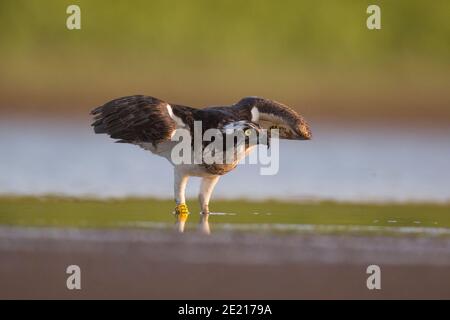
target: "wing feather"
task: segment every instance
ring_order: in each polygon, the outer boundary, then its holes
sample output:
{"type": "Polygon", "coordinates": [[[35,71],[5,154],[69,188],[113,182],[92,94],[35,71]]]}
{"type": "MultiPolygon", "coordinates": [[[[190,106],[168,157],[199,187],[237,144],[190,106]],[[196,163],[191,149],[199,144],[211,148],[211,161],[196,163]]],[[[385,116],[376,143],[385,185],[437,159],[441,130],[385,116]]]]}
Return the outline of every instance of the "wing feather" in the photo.
{"type": "Polygon", "coordinates": [[[303,117],[291,108],[281,103],[271,100],[259,97],[247,97],[242,99],[237,103],[233,107],[241,113],[246,114],[254,122],[259,123],[263,128],[270,129],[276,128],[280,130],[280,138],[294,140],[308,140],[312,138],[312,134],[308,124],[303,117]]]}
{"type": "Polygon", "coordinates": [[[171,136],[178,126],[177,119],[183,121],[183,116],[187,116],[190,112],[189,107],[171,106],[168,103],[153,97],[140,95],[135,95],[116,99],[94,109],[91,113],[94,117],[94,122],[92,123],[95,133],[110,135],[114,139],[118,139],[118,142],[133,143],[149,142],[155,145],[161,142],[170,140],[171,136]],[[179,115],[175,120],[172,109],[179,115]]]}

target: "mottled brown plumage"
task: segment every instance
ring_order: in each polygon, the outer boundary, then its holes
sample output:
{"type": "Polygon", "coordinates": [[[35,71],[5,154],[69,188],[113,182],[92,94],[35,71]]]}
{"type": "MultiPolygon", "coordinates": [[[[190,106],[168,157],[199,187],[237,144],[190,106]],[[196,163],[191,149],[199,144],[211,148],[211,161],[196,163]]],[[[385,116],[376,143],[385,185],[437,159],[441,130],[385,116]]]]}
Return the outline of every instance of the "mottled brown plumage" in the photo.
{"type": "MultiPolygon", "coordinates": [[[[112,139],[117,139],[121,142],[133,143],[140,142],[150,142],[156,144],[169,140],[173,132],[177,128],[177,124],[171,117],[167,109],[168,103],[154,97],[139,95],[134,95],[113,100],[93,110],[94,120],[93,126],[96,133],[105,133],[110,135],[112,139]]],[[[217,106],[198,109],[180,105],[170,104],[173,114],[180,119],[192,133],[194,121],[202,121],[202,131],[213,128],[220,129],[230,123],[238,121],[255,122],[268,122],[267,128],[280,128],[280,138],[302,140],[311,139],[312,135],[309,127],[305,120],[295,111],[287,106],[272,100],[256,97],[248,97],[242,99],[236,104],[229,106],[217,106]],[[253,119],[252,111],[253,107],[257,109],[259,116],[257,120],[253,119]]]]}
{"type": "Polygon", "coordinates": [[[301,116],[293,109],[281,103],[268,99],[257,97],[247,97],[242,99],[232,107],[244,114],[248,115],[253,107],[256,107],[260,115],[260,120],[271,122],[270,126],[276,128],[280,125],[284,125],[278,129],[280,129],[280,138],[296,140],[308,140],[312,138],[312,134],[309,126],[302,116],[301,116]],[[290,134],[286,129],[290,128],[290,134]]]}
{"type": "Polygon", "coordinates": [[[91,112],[95,120],[93,125],[95,133],[105,133],[109,135],[114,139],[119,139],[119,142],[133,143],[137,141],[147,141],[156,144],[169,139],[176,126],[173,121],[169,116],[167,110],[166,103],[158,99],[151,97],[139,95],[133,96],[125,97],[110,101],[102,106],[95,109],[91,112]]]}

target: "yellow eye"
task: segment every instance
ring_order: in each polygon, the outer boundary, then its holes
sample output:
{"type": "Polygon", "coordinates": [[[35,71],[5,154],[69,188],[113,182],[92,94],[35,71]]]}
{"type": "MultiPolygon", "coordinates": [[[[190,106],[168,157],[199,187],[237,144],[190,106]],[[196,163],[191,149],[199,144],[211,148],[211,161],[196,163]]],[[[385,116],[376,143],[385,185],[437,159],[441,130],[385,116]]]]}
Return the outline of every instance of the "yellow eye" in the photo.
{"type": "Polygon", "coordinates": [[[252,132],[252,130],[250,129],[246,129],[244,132],[244,133],[246,136],[250,136],[252,132]]]}

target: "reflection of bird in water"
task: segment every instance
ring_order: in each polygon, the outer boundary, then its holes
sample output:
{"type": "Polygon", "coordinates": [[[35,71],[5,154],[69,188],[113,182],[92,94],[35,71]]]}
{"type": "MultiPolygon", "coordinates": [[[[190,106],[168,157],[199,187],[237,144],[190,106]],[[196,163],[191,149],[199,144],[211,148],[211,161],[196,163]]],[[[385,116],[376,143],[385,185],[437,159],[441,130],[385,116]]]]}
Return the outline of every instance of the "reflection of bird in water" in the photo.
{"type": "MultiPolygon", "coordinates": [[[[208,222],[209,210],[208,205],[213,190],[220,176],[234,169],[239,161],[249,153],[254,146],[248,143],[248,132],[254,132],[258,135],[263,133],[265,129],[275,128],[279,129],[279,137],[284,139],[299,140],[310,140],[311,132],[308,125],[302,117],[289,107],[274,101],[257,97],[247,97],[230,106],[217,106],[198,109],[180,105],[170,104],[156,98],[148,96],[136,95],[113,100],[93,110],[94,120],[93,126],[96,133],[105,133],[121,142],[134,144],[168,159],[174,166],[174,189],[176,206],[175,210],[178,231],[182,232],[189,213],[185,200],[185,190],[189,176],[197,176],[202,177],[199,199],[201,208],[201,228],[205,233],[209,233],[209,226],[208,222]],[[213,163],[205,161],[198,163],[175,163],[171,157],[173,148],[179,141],[171,141],[178,130],[185,129],[191,137],[195,137],[194,121],[201,121],[201,134],[210,129],[215,129],[224,136],[229,135],[238,130],[245,132],[244,141],[236,139],[234,145],[244,142],[244,153],[235,154],[232,161],[213,163]]],[[[208,148],[208,143],[202,142],[202,148],[208,148]]]]}

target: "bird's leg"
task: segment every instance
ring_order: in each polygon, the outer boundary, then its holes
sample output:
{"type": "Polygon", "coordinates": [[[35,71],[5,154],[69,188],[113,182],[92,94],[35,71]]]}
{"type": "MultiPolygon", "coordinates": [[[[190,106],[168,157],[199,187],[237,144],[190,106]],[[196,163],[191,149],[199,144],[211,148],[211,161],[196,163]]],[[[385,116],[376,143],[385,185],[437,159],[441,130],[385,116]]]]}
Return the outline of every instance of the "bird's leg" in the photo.
{"type": "Polygon", "coordinates": [[[204,234],[210,234],[210,229],[208,219],[210,213],[209,210],[209,201],[213,190],[215,186],[218,181],[220,176],[214,176],[210,177],[203,177],[200,188],[199,199],[201,210],[201,214],[200,229],[204,234]]]}
{"type": "Polygon", "coordinates": [[[177,231],[184,232],[185,224],[189,214],[188,208],[185,202],[185,191],[188,180],[189,177],[179,172],[175,169],[174,174],[174,191],[176,206],[175,208],[176,224],[177,231]]]}

